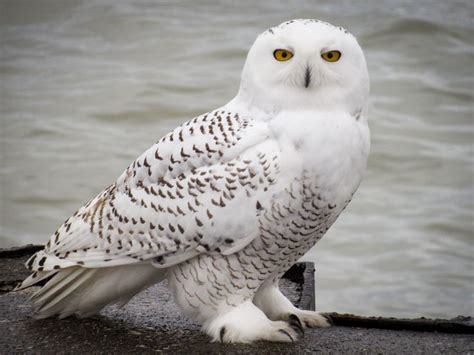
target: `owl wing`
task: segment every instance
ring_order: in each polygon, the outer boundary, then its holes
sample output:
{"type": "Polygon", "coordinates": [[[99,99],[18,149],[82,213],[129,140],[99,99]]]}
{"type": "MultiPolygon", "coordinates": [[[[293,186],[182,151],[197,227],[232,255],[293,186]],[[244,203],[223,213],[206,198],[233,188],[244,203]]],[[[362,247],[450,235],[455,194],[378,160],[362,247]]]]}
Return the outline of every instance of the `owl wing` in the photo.
{"type": "Polygon", "coordinates": [[[269,187],[275,183],[278,173],[279,148],[273,139],[267,125],[221,109],[192,119],[165,136],[133,162],[114,183],[81,208],[56,231],[47,244],[45,250],[36,254],[26,264],[33,271],[47,271],[77,265],[94,268],[150,261],[157,267],[168,267],[184,261],[201,253],[221,253],[227,255],[240,250],[257,236],[259,227],[258,217],[269,198],[269,187]]]}

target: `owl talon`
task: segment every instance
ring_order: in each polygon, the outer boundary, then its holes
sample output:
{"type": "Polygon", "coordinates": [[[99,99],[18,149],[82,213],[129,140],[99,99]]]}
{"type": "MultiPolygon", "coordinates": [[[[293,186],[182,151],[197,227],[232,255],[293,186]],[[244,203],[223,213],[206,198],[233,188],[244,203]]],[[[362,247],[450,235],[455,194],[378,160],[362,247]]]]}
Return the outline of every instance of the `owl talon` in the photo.
{"type": "Polygon", "coordinates": [[[283,329],[280,329],[279,332],[283,334],[284,334],[290,338],[291,342],[294,342],[295,341],[291,335],[290,334],[290,333],[283,329]]]}
{"type": "Polygon", "coordinates": [[[220,329],[219,336],[220,334],[220,339],[221,343],[224,343],[224,337],[226,330],[225,326],[224,326],[220,329]]]}
{"type": "Polygon", "coordinates": [[[294,314],[290,314],[288,317],[289,321],[289,324],[295,329],[303,336],[304,336],[304,328],[298,316],[294,314]]]}

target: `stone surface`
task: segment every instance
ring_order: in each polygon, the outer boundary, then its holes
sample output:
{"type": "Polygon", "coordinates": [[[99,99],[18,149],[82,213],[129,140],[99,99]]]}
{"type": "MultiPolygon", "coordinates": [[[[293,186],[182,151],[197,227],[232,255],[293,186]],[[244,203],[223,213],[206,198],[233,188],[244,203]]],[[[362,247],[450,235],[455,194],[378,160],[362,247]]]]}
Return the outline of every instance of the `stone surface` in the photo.
{"type": "MultiPolygon", "coordinates": [[[[381,353],[385,354],[462,353],[474,352],[474,336],[470,334],[455,334],[401,330],[373,329],[335,326],[327,329],[307,329],[304,337],[294,344],[286,344],[262,342],[251,344],[229,344],[211,343],[209,337],[199,332],[200,326],[180,315],[165,284],[160,284],[152,287],[133,298],[129,304],[120,309],[114,306],[106,308],[101,315],[87,319],[70,318],[62,320],[53,319],[35,320],[32,306],[28,298],[35,288],[14,293],[8,292],[0,293],[0,353],[37,353],[46,354],[77,353],[119,353],[124,354],[167,353],[266,354],[337,353],[381,353]]],[[[296,304],[308,309],[314,306],[314,287],[312,282],[313,272],[312,264],[308,263],[296,267],[282,282],[283,292],[296,304]]],[[[21,264],[28,255],[7,255],[0,253],[0,268],[2,276],[14,283],[16,279],[20,280],[25,276],[21,264]]]]}
{"type": "Polygon", "coordinates": [[[468,353],[474,351],[474,336],[470,334],[453,334],[429,332],[400,331],[341,327],[337,326],[325,329],[307,329],[304,337],[298,342],[291,344],[268,343],[242,344],[233,345],[216,343],[211,343],[208,337],[199,331],[199,326],[179,314],[170,294],[164,285],[157,285],[140,294],[122,309],[112,306],[107,309],[99,316],[87,319],[78,319],[72,318],[61,320],[52,319],[36,320],[32,317],[33,311],[27,297],[32,291],[5,294],[0,297],[0,351],[5,354],[16,353],[95,353],[206,353],[245,354],[252,353],[267,354],[290,353],[299,354],[307,352],[336,353],[408,353],[412,354],[433,353],[468,353]]]}

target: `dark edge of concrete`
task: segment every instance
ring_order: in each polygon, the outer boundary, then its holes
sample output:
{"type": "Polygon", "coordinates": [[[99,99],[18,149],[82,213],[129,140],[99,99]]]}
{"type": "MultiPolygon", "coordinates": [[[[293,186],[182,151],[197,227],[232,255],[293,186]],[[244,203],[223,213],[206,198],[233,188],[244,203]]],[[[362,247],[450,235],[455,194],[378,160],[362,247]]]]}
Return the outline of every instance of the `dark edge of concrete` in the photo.
{"type": "Polygon", "coordinates": [[[438,332],[464,334],[474,334],[474,319],[469,316],[459,316],[449,320],[441,319],[415,318],[417,319],[404,319],[381,317],[366,317],[349,314],[341,314],[334,312],[330,313],[324,313],[331,318],[333,325],[349,327],[378,328],[377,329],[405,330],[431,332],[438,332]]]}
{"type": "Polygon", "coordinates": [[[27,245],[18,247],[14,247],[5,249],[0,249],[0,258],[15,258],[29,256],[45,248],[44,247],[43,245],[39,245],[29,244],[27,245]]]}
{"type": "Polygon", "coordinates": [[[315,311],[315,269],[314,264],[310,262],[307,262],[303,265],[306,265],[303,275],[304,279],[304,286],[301,297],[300,306],[302,309],[315,311]]]}
{"type": "MultiPolygon", "coordinates": [[[[474,321],[473,317],[467,316],[459,316],[450,320],[421,318],[413,319],[404,319],[381,317],[367,317],[350,314],[342,314],[335,312],[323,313],[331,319],[332,323],[337,326],[400,330],[405,330],[429,332],[457,333],[460,334],[474,334],[474,321]]],[[[315,271],[313,262],[302,262],[294,265],[282,276],[298,285],[296,290],[301,295],[295,305],[301,309],[310,310],[315,310],[315,288],[314,273],[315,271]]],[[[0,249],[0,259],[14,259],[27,257],[44,248],[44,246],[30,244],[25,246],[6,249],[0,249]]],[[[16,286],[25,276],[24,272],[18,274],[18,278],[11,280],[0,280],[0,294],[8,292],[16,286]]]]}

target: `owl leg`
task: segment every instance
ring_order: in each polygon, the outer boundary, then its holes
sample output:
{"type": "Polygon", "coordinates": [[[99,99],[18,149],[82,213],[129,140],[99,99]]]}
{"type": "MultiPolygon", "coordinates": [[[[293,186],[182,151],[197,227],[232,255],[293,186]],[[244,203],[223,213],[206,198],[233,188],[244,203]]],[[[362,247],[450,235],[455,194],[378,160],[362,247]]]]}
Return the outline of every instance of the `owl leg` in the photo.
{"type": "Polygon", "coordinates": [[[281,320],[294,323],[299,321],[304,327],[330,327],[330,320],[317,312],[313,311],[301,310],[295,307],[281,292],[276,283],[268,284],[264,284],[260,287],[255,296],[253,302],[271,320],[281,320]],[[297,317],[298,321],[294,318],[297,317]]]}
{"type": "Polygon", "coordinates": [[[293,323],[280,320],[274,321],[268,319],[262,311],[253,304],[251,300],[247,300],[239,305],[217,315],[203,324],[203,331],[212,337],[213,341],[219,341],[225,343],[248,343],[259,340],[263,340],[279,342],[295,342],[302,334],[298,326],[293,323]]]}

